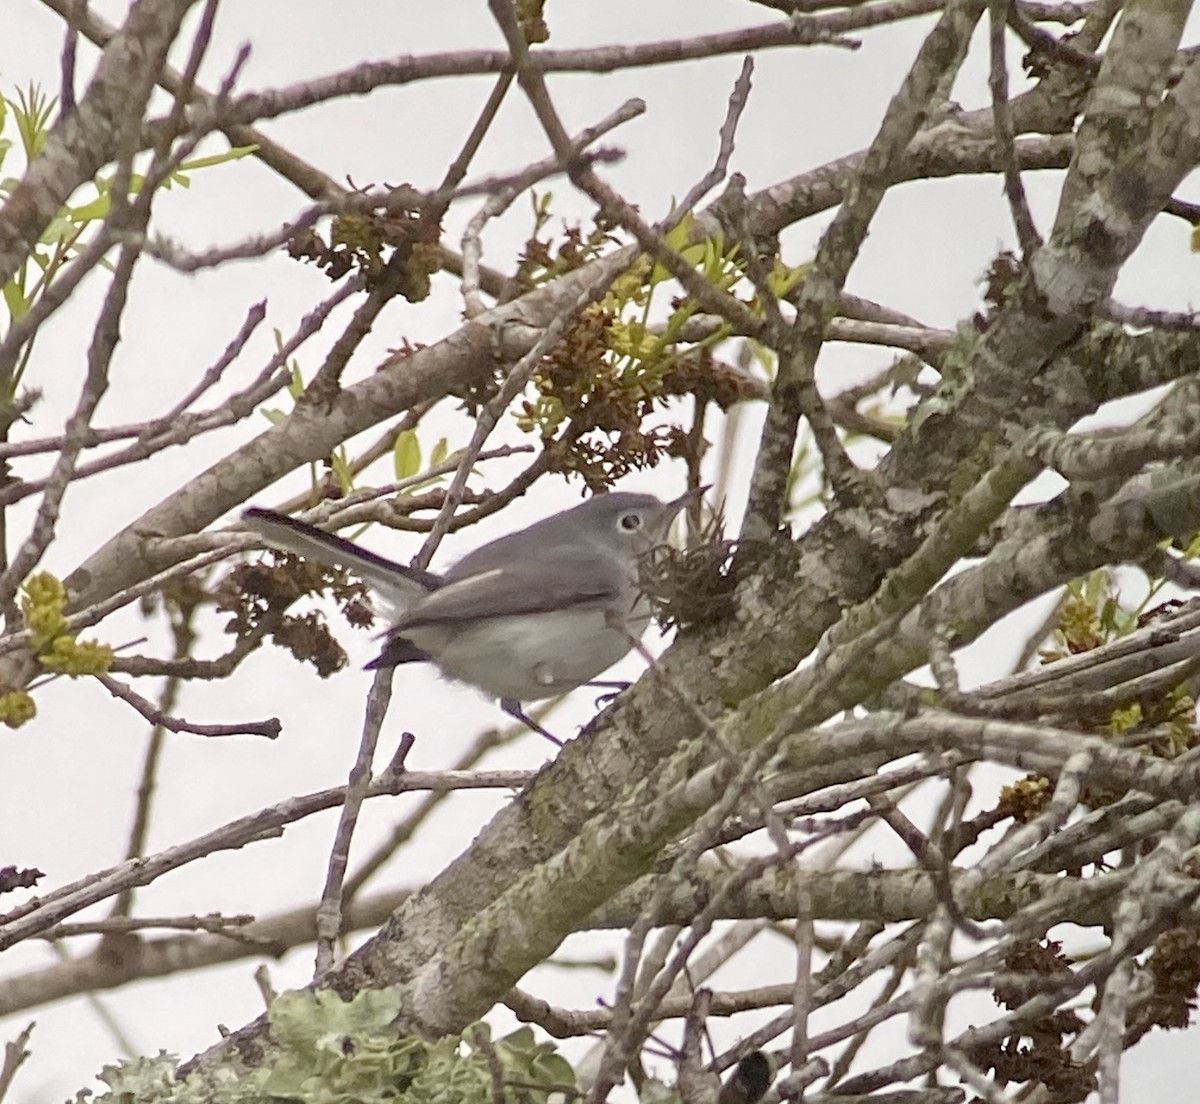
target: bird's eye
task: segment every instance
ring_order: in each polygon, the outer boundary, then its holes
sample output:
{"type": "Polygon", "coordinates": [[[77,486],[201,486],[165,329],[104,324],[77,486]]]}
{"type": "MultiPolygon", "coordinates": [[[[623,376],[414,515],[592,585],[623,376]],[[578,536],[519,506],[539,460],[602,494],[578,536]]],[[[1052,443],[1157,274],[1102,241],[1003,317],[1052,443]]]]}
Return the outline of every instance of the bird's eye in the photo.
{"type": "Polygon", "coordinates": [[[636,513],[628,513],[621,516],[619,520],[620,527],[627,532],[632,532],[642,527],[642,519],[640,515],[636,513]]]}

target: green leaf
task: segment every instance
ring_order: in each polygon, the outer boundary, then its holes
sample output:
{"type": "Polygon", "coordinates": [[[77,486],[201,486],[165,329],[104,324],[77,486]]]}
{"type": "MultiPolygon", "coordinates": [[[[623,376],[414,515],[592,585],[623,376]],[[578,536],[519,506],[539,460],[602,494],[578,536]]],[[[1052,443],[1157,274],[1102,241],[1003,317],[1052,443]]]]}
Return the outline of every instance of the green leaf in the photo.
{"type": "Polygon", "coordinates": [[[682,250],[689,240],[692,234],[695,222],[694,217],[691,212],[687,212],[666,236],[666,243],[673,249],[677,251],[682,250]]]}
{"type": "Polygon", "coordinates": [[[401,431],[396,440],[393,453],[395,477],[397,481],[407,479],[416,474],[421,469],[421,448],[416,432],[412,429],[401,431]]]}
{"type": "Polygon", "coordinates": [[[26,90],[18,90],[16,100],[9,100],[27,161],[32,161],[39,153],[45,141],[49,127],[49,121],[57,102],[56,98],[46,96],[37,84],[31,83],[26,90]]]}
{"type": "Polygon", "coordinates": [[[655,262],[647,279],[648,286],[652,288],[661,283],[671,278],[671,273],[662,263],[655,262]]]}
{"type": "Polygon", "coordinates": [[[13,322],[19,321],[28,311],[31,304],[25,295],[23,290],[14,277],[3,286],[3,297],[11,318],[13,322]]]}
{"type": "Polygon", "coordinates": [[[443,463],[447,457],[448,453],[448,442],[446,437],[441,437],[437,442],[432,450],[429,462],[430,467],[436,467],[443,463]]]}
{"type": "Polygon", "coordinates": [[[749,349],[754,360],[759,364],[768,380],[774,380],[777,368],[777,358],[775,353],[766,346],[752,339],[748,339],[749,349]]]}
{"type": "Polygon", "coordinates": [[[767,284],[771,291],[779,298],[783,298],[806,276],[811,267],[811,263],[806,263],[792,267],[786,265],[777,257],[767,280],[767,284]]]}
{"type": "Polygon", "coordinates": [[[541,195],[535,189],[531,189],[531,201],[533,210],[534,224],[533,232],[535,236],[544,226],[551,216],[552,192],[547,192],[541,195]]]}
{"type": "MultiPolygon", "coordinates": [[[[665,237],[666,244],[675,251],[680,253],[686,258],[691,249],[693,257],[697,255],[693,251],[698,248],[702,251],[703,245],[687,247],[694,228],[694,217],[689,213],[684,215],[680,221],[665,237]]],[[[669,270],[662,263],[655,262],[652,266],[647,282],[651,288],[671,278],[669,270]]]]}
{"type": "Polygon", "coordinates": [[[40,241],[44,244],[56,244],[73,241],[78,237],[79,229],[69,218],[60,213],[53,218],[47,226],[42,235],[40,241]]]}
{"type": "Polygon", "coordinates": [[[345,446],[341,446],[332,453],[330,458],[331,468],[344,494],[353,489],[354,476],[345,446]]]}
{"type": "Polygon", "coordinates": [[[108,215],[111,207],[111,193],[106,189],[104,193],[91,202],[75,207],[67,207],[66,212],[67,217],[74,223],[85,223],[104,218],[108,215]]]}
{"type": "Polygon", "coordinates": [[[192,171],[238,160],[254,153],[260,148],[256,143],[244,146],[232,147],[223,153],[191,159],[184,162],[179,166],[180,170],[185,172],[192,171]]]}
{"type": "Polygon", "coordinates": [[[299,366],[298,361],[293,361],[290,367],[291,373],[291,381],[288,386],[288,391],[293,399],[298,399],[304,394],[305,386],[299,366]]]}
{"type": "Polygon", "coordinates": [[[280,424],[285,421],[287,416],[285,412],[277,408],[263,408],[260,412],[264,415],[271,424],[276,425],[280,424]]]}

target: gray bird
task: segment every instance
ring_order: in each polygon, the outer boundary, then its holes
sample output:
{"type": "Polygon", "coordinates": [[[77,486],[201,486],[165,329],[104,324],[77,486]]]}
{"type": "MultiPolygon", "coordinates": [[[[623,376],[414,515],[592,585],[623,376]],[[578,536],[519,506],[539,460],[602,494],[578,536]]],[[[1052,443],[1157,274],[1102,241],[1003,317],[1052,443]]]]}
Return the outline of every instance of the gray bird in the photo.
{"type": "Polygon", "coordinates": [[[407,567],[295,518],[262,508],[246,509],[242,520],[270,546],[358,573],[393,610],[385,647],[367,669],[386,668],[413,661],[432,661],[447,677],[473,685],[499,699],[502,710],[553,740],[558,741],[524,714],[520,703],[560,695],[589,682],[628,653],[649,624],[651,609],[637,582],[639,557],[665,541],[673,517],[700,492],[694,490],[666,503],[651,495],[625,492],[606,493],[489,543],[464,557],[443,575],[407,567]]]}

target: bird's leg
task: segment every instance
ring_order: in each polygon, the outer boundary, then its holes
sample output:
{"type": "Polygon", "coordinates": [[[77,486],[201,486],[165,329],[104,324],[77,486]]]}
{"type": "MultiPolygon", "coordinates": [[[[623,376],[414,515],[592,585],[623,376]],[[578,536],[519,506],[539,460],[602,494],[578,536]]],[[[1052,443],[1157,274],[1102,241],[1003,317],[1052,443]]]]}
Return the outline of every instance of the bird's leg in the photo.
{"type": "Polygon", "coordinates": [[[633,685],[628,681],[614,681],[598,680],[589,682],[583,685],[594,688],[607,688],[609,692],[599,695],[594,702],[594,708],[599,709],[609,704],[620,694],[633,685]]]}
{"type": "Polygon", "coordinates": [[[549,740],[561,749],[564,745],[562,741],[554,736],[524,712],[519,701],[511,698],[500,699],[500,707],[503,712],[524,724],[529,728],[549,740]]]}

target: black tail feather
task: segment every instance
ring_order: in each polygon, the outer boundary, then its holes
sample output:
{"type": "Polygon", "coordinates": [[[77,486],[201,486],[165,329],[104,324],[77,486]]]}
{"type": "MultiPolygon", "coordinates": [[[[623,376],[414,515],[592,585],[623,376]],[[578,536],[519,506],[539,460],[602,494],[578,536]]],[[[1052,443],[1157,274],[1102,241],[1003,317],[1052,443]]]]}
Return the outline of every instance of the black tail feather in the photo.
{"type": "Polygon", "coordinates": [[[372,670],[395,667],[410,662],[426,662],[431,661],[431,657],[426,653],[401,636],[393,636],[387,640],[380,654],[372,661],[365,665],[365,669],[372,670]]]}

